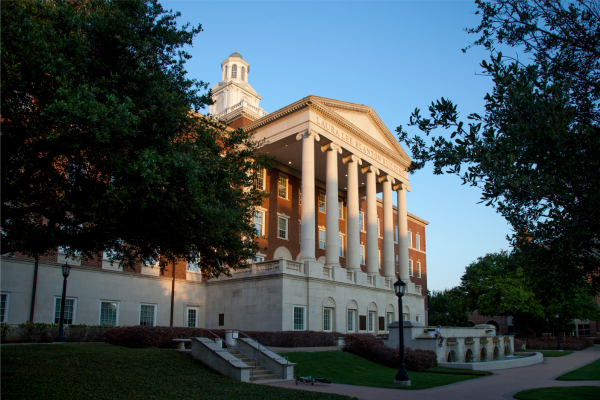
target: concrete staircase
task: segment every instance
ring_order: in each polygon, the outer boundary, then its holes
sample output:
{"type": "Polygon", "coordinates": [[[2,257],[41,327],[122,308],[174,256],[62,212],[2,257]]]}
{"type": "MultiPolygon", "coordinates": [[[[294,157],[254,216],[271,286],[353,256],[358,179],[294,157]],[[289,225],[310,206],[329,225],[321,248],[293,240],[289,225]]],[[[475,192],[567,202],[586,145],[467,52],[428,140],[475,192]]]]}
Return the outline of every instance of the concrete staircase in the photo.
{"type": "Polygon", "coordinates": [[[250,374],[250,382],[254,382],[264,380],[274,380],[278,379],[277,375],[272,373],[271,371],[262,366],[256,366],[255,360],[248,358],[243,354],[236,350],[228,347],[227,351],[232,355],[249,366],[253,368],[253,370],[250,374]]]}

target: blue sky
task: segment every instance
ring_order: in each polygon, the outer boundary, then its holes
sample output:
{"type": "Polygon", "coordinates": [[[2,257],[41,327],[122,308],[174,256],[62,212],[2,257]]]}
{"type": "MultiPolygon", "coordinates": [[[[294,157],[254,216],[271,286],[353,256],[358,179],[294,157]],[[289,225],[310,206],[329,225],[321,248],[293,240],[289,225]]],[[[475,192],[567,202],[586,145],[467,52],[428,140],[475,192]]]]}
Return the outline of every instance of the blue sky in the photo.
{"type": "MultiPolygon", "coordinates": [[[[328,1],[266,1],[162,1],[164,8],[181,11],[181,23],[202,24],[204,31],[195,38],[193,47],[188,49],[193,58],[186,64],[190,77],[209,82],[212,86],[221,79],[220,62],[237,49],[250,64],[249,82],[262,98],[261,107],[267,112],[272,112],[308,95],[316,95],[371,106],[393,133],[398,125],[406,126],[412,111],[417,107],[426,113],[427,106],[433,101],[443,97],[453,100],[464,118],[471,112],[484,112],[484,95],[492,89],[491,79],[481,75],[480,61],[488,56],[482,48],[473,48],[465,54],[460,50],[477,38],[464,32],[464,28],[476,26],[481,18],[475,14],[476,7],[473,1],[328,1]]],[[[426,230],[427,248],[428,284],[430,291],[457,286],[466,266],[480,256],[509,247],[505,235],[512,233],[504,219],[491,208],[478,203],[481,193],[479,189],[461,185],[460,179],[452,175],[434,176],[430,166],[410,176],[413,191],[407,195],[408,211],[430,222],[426,230]]]]}

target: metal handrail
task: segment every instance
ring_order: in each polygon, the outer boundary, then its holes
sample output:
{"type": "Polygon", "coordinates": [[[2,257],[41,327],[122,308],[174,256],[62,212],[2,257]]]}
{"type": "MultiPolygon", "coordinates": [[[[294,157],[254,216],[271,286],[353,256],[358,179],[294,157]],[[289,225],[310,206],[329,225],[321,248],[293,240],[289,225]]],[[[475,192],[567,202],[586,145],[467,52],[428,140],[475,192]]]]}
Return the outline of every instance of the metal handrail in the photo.
{"type": "MultiPolygon", "coordinates": [[[[247,335],[247,334],[240,330],[237,332],[240,333],[244,335],[245,337],[256,341],[257,344],[258,342],[258,350],[260,354],[261,350],[260,349],[261,343],[247,335]]],[[[263,347],[269,351],[274,352],[272,353],[279,354],[270,349],[266,346],[262,345],[263,347]]],[[[286,366],[289,366],[289,359],[286,357],[282,357],[286,359],[286,366]]]]}

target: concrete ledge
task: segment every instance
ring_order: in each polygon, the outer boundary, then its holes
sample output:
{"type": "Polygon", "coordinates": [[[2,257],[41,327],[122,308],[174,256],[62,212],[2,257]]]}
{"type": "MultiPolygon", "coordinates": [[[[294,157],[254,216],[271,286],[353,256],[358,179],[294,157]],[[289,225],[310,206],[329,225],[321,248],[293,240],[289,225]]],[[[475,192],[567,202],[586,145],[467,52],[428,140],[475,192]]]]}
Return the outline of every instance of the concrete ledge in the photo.
{"type": "Polygon", "coordinates": [[[245,382],[250,382],[250,373],[251,367],[246,364],[239,359],[232,355],[225,349],[223,349],[210,339],[201,337],[192,339],[192,353],[193,357],[221,373],[234,379],[245,382]]]}
{"type": "Polygon", "coordinates": [[[520,367],[532,365],[540,363],[543,361],[543,357],[542,353],[536,353],[525,353],[515,354],[522,358],[512,357],[500,360],[480,362],[464,363],[457,363],[459,362],[450,363],[446,362],[438,363],[439,366],[444,367],[452,368],[484,371],[504,369],[520,367]]]}

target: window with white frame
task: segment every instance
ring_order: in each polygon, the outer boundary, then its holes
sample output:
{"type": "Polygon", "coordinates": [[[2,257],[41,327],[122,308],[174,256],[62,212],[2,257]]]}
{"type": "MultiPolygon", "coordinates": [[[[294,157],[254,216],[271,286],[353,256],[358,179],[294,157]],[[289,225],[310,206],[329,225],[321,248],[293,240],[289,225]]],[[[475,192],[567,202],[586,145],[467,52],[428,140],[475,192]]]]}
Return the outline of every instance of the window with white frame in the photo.
{"type": "Polygon", "coordinates": [[[415,248],[418,250],[420,250],[420,236],[421,235],[417,234],[415,236],[415,248]]]}
{"type": "Polygon", "coordinates": [[[364,245],[361,245],[360,248],[360,263],[361,265],[365,265],[365,249],[364,245]]]}
{"type": "Polygon", "coordinates": [[[378,250],[378,268],[381,268],[381,250],[378,250]]]}
{"type": "Polygon", "coordinates": [[[305,307],[299,306],[294,306],[293,309],[293,330],[304,330],[305,328],[305,307]]]}
{"type": "MultiPolygon", "coordinates": [[[[72,298],[66,298],[65,301],[64,314],[63,323],[66,325],[75,324],[76,306],[76,299],[72,298]]],[[[61,297],[56,297],[55,302],[54,323],[56,324],[60,323],[61,299],[61,297]]]]}
{"type": "Polygon", "coordinates": [[[287,199],[288,189],[288,177],[284,175],[280,174],[278,180],[278,196],[282,198],[287,199]]]}
{"type": "Polygon", "coordinates": [[[323,192],[319,192],[318,203],[318,208],[319,212],[325,213],[326,211],[326,194],[323,192]]]}
{"type": "Polygon", "coordinates": [[[283,239],[288,239],[288,218],[283,217],[279,216],[278,219],[278,238],[283,239]]]}
{"type": "Polygon", "coordinates": [[[417,262],[417,278],[421,278],[421,263],[419,262],[417,262]]]}
{"type": "Polygon", "coordinates": [[[264,211],[256,210],[254,213],[254,222],[256,234],[258,236],[264,236],[264,211]]]}
{"type": "Polygon", "coordinates": [[[377,217],[377,233],[378,237],[381,237],[380,220],[379,217],[378,219],[377,217]]]}
{"type": "Polygon", "coordinates": [[[10,294],[6,293],[1,293],[0,296],[0,322],[6,322],[8,321],[9,301],[10,294]]]}
{"type": "Polygon", "coordinates": [[[354,332],[355,318],[355,311],[353,310],[348,310],[347,315],[347,331],[350,332],[354,332]]]}
{"type": "Polygon", "coordinates": [[[418,293],[420,293],[421,289],[421,285],[415,285],[415,291],[418,293]]]}
{"type": "Polygon", "coordinates": [[[410,260],[409,258],[409,276],[413,276],[414,275],[413,272],[413,260],[410,260]]]}
{"type": "Polygon", "coordinates": [[[256,256],[253,258],[253,262],[257,263],[258,262],[263,262],[264,260],[264,256],[256,256]]]}
{"type": "Polygon", "coordinates": [[[156,322],[156,305],[146,304],[140,304],[140,324],[138,325],[145,326],[155,326],[156,322]]]}
{"type": "Polygon", "coordinates": [[[118,326],[118,319],[119,303],[111,301],[100,301],[100,314],[99,325],[105,325],[118,326]]]}
{"type": "Polygon", "coordinates": [[[261,190],[265,190],[265,176],[266,170],[263,168],[262,168],[257,172],[256,183],[256,189],[261,190]]]}
{"type": "Polygon", "coordinates": [[[396,273],[399,273],[399,257],[400,256],[396,255],[396,273]]]}
{"type": "Polygon", "coordinates": [[[338,217],[339,219],[343,219],[343,204],[342,200],[339,199],[338,202],[338,217]]]}
{"type": "Polygon", "coordinates": [[[244,81],[246,80],[246,70],[244,66],[242,66],[241,69],[241,80],[244,81]]]}
{"type": "Polygon", "coordinates": [[[411,320],[409,318],[409,314],[405,314],[407,313],[403,314],[403,321],[407,321],[411,320]]]}
{"type": "Polygon", "coordinates": [[[324,308],[323,321],[323,330],[326,331],[331,331],[332,329],[332,324],[333,310],[330,308],[324,308]]]}
{"type": "Polygon", "coordinates": [[[410,230],[408,233],[408,247],[412,247],[412,233],[410,230]]]}
{"type": "Polygon", "coordinates": [[[392,322],[393,318],[393,313],[387,313],[386,316],[386,329],[387,331],[389,326],[392,322]]]}
{"type": "Polygon", "coordinates": [[[194,307],[188,307],[187,310],[187,325],[185,325],[189,328],[197,328],[198,326],[198,308],[194,307]]]}
{"type": "Polygon", "coordinates": [[[200,272],[200,265],[199,267],[200,255],[197,253],[192,253],[190,256],[193,258],[187,262],[187,271],[198,273],[200,272]]]}
{"type": "Polygon", "coordinates": [[[368,316],[368,332],[374,332],[375,330],[375,324],[376,316],[375,312],[369,311],[368,316]]]}
{"type": "Polygon", "coordinates": [[[235,79],[236,77],[237,79],[237,66],[235,63],[232,67],[231,74],[231,78],[235,79]]]}
{"type": "Polygon", "coordinates": [[[415,317],[415,321],[417,322],[421,322],[421,317],[420,315],[416,315],[415,317]]]}
{"type": "Polygon", "coordinates": [[[224,71],[224,80],[227,79],[228,75],[228,66],[225,66],[224,71]]]}
{"type": "Polygon", "coordinates": [[[344,237],[343,235],[339,235],[339,257],[344,257],[344,245],[343,247],[344,241],[344,237]]]}
{"type": "Polygon", "coordinates": [[[360,231],[364,231],[364,212],[359,212],[359,225],[360,231]]]}
{"type": "Polygon", "coordinates": [[[397,226],[395,226],[395,243],[398,243],[399,233],[399,227],[397,226]]]}
{"type": "Polygon", "coordinates": [[[326,236],[325,231],[320,229],[319,232],[319,248],[321,249],[325,249],[326,240],[326,236]]]}

